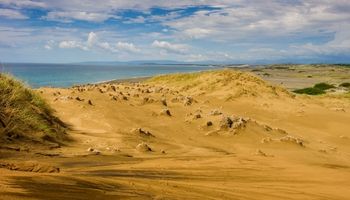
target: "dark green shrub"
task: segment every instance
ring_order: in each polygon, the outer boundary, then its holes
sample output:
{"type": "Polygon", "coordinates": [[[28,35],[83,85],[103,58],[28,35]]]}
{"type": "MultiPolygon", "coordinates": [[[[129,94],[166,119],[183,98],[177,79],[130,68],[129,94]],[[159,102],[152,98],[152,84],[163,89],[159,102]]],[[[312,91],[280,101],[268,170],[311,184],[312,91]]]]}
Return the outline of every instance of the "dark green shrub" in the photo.
{"type": "Polygon", "coordinates": [[[336,87],[330,84],[324,83],[318,83],[314,85],[314,88],[317,88],[321,90],[325,90],[333,88],[334,88],[336,87]]]}
{"type": "Polygon", "coordinates": [[[325,91],[321,89],[312,87],[308,88],[306,88],[294,90],[293,92],[296,93],[301,94],[316,95],[325,94],[325,91]]]}
{"type": "Polygon", "coordinates": [[[345,83],[342,83],[338,86],[342,87],[345,87],[350,88],[350,82],[343,82],[345,83]]]}

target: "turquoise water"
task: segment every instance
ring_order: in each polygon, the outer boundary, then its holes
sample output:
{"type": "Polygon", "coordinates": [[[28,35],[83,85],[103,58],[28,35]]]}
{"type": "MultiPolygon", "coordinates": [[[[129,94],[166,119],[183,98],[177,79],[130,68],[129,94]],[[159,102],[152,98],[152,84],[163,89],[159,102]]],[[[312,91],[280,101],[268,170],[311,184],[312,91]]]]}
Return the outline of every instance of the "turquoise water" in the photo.
{"type": "Polygon", "coordinates": [[[76,84],[94,83],[104,81],[119,79],[138,77],[151,76],[163,74],[182,72],[189,72],[206,70],[214,68],[209,66],[185,65],[148,65],[144,64],[122,65],[88,65],[66,64],[24,64],[4,64],[0,69],[3,72],[8,72],[22,80],[30,86],[34,88],[45,86],[60,87],[69,87],[76,84]]]}

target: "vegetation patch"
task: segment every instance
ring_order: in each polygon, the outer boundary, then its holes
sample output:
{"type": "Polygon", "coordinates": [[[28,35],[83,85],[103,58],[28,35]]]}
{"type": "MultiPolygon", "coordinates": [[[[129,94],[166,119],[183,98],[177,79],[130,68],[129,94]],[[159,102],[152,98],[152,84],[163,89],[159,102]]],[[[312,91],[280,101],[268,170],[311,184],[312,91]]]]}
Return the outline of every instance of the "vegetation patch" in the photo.
{"type": "Polygon", "coordinates": [[[311,87],[300,89],[295,90],[292,92],[300,94],[317,95],[324,94],[327,92],[325,90],[331,89],[336,87],[330,84],[324,83],[318,83],[311,87]]]}
{"type": "Polygon", "coordinates": [[[345,82],[343,83],[342,83],[338,86],[343,87],[350,88],[350,82],[345,82]]]}
{"type": "Polygon", "coordinates": [[[57,142],[65,137],[65,124],[56,117],[54,115],[54,111],[36,92],[27,87],[22,83],[9,75],[5,74],[0,74],[0,141],[14,141],[24,139],[29,139],[33,141],[44,141],[57,142]]]}
{"type": "Polygon", "coordinates": [[[350,67],[350,64],[335,64],[335,66],[348,67],[350,67]]]}
{"type": "Polygon", "coordinates": [[[328,89],[335,88],[335,86],[330,84],[324,83],[318,83],[314,85],[314,88],[317,88],[321,90],[327,90],[328,89]]]}
{"type": "Polygon", "coordinates": [[[324,94],[326,93],[325,91],[318,88],[310,87],[308,88],[299,89],[292,91],[295,93],[301,94],[316,95],[324,94]]]}

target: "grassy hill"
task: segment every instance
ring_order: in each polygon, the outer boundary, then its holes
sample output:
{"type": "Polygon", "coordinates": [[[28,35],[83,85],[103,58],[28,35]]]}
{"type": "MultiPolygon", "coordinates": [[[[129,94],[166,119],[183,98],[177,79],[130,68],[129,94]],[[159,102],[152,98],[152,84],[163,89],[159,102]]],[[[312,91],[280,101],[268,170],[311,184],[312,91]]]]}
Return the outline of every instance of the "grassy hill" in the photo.
{"type": "Polygon", "coordinates": [[[0,143],[12,143],[20,141],[28,141],[44,143],[47,142],[58,142],[65,138],[65,124],[56,117],[54,115],[54,110],[34,91],[25,86],[24,84],[7,74],[0,74],[0,143]]]}

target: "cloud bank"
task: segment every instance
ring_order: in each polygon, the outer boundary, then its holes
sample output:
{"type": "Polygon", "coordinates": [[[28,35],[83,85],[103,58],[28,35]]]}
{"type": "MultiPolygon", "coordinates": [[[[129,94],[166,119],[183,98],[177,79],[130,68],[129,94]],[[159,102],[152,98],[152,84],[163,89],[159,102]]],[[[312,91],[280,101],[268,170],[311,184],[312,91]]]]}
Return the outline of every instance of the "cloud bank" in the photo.
{"type": "Polygon", "coordinates": [[[98,3],[92,0],[62,0],[58,1],[52,0],[43,1],[39,0],[0,0],[0,52],[11,61],[11,54],[9,48],[15,47],[23,51],[22,58],[31,58],[26,48],[46,50],[52,56],[63,51],[80,50],[82,55],[76,59],[83,59],[85,53],[92,59],[97,59],[98,53],[108,52],[105,56],[109,59],[160,59],[158,58],[181,60],[222,60],[236,62],[252,62],[262,60],[268,60],[272,62],[291,61],[295,58],[302,60],[337,62],[334,56],[350,63],[350,2],[346,0],[323,0],[287,1],[275,0],[269,1],[251,0],[247,1],[237,0],[193,0],[173,1],[151,0],[138,1],[108,0],[98,3]]]}

